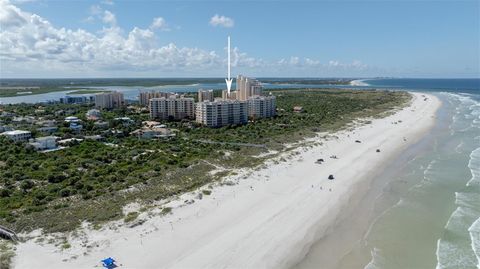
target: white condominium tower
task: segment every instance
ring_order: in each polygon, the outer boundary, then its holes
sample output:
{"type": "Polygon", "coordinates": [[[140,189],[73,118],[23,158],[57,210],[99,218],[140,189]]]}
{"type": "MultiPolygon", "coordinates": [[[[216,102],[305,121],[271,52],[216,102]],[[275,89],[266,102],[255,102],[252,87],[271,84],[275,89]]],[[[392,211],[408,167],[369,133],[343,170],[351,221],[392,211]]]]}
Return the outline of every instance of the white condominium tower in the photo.
{"type": "Polygon", "coordinates": [[[214,101],[214,95],[213,90],[206,90],[200,89],[198,92],[198,102],[210,101],[214,101]]]}
{"type": "Polygon", "coordinates": [[[115,92],[109,92],[96,94],[95,97],[95,106],[99,108],[104,108],[108,109],[117,108],[121,107],[125,105],[124,97],[123,93],[114,91],[115,92]]]}
{"type": "Polygon", "coordinates": [[[274,96],[260,96],[256,95],[256,96],[249,97],[247,101],[248,105],[248,114],[249,118],[255,119],[273,117],[276,115],[276,97],[274,96]]]}
{"type": "Polygon", "coordinates": [[[168,98],[163,97],[159,98],[153,98],[149,100],[150,117],[153,119],[168,120],[177,120],[186,118],[193,119],[195,115],[194,98],[188,98],[184,97],[178,98],[175,96],[171,96],[168,98]]]}
{"type": "Polygon", "coordinates": [[[234,125],[243,124],[247,123],[248,119],[247,106],[247,102],[243,101],[235,100],[219,100],[212,102],[201,102],[196,104],[196,122],[200,123],[209,127],[220,127],[230,125],[234,125]]]}
{"type": "Polygon", "coordinates": [[[230,91],[230,94],[228,94],[228,90],[222,90],[222,99],[226,100],[229,99],[233,100],[237,99],[237,94],[236,96],[237,92],[235,91],[230,91]]]}
{"type": "Polygon", "coordinates": [[[164,92],[156,91],[152,91],[150,92],[140,92],[139,96],[139,100],[140,104],[144,106],[148,106],[149,104],[149,100],[153,98],[159,98],[163,97],[167,98],[174,95],[177,96],[177,94],[176,93],[164,92]]]}
{"type": "Polygon", "coordinates": [[[250,78],[245,77],[241,75],[237,75],[236,86],[236,90],[237,88],[236,97],[239,100],[245,101],[246,100],[250,97],[256,95],[262,95],[263,91],[263,88],[261,84],[258,80],[250,78]]]}

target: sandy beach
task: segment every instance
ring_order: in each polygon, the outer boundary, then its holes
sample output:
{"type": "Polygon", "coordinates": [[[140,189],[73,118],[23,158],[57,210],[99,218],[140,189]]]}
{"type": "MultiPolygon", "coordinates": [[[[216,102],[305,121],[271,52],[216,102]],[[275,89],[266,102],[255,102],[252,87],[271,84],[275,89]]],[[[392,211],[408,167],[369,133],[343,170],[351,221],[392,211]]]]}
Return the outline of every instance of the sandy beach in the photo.
{"type": "MultiPolygon", "coordinates": [[[[71,247],[63,250],[45,240],[41,243],[34,239],[18,244],[13,268],[84,268],[101,267],[100,260],[109,257],[115,258],[121,268],[286,268],[293,266],[305,255],[311,245],[326,233],[348,206],[351,196],[368,188],[371,177],[404,149],[418,141],[435,123],[435,113],[442,103],[434,96],[421,93],[412,93],[413,98],[409,106],[386,118],[372,119],[371,123],[333,134],[321,135],[311,141],[323,144],[300,148],[269,161],[262,168],[242,171],[224,180],[235,184],[215,184],[210,195],[198,198],[199,191],[185,194],[163,205],[172,208],[172,214],[160,215],[161,208],[140,214],[138,221],[144,220],[143,224],[130,228],[121,221],[112,222],[97,231],[86,224],[80,230],[66,236],[71,247]],[[319,158],[325,159],[321,165],[314,162],[319,158]],[[333,175],[335,179],[329,180],[328,175],[333,175]]],[[[135,204],[124,210],[138,210],[135,204]]],[[[38,230],[28,236],[40,234],[38,230]]]]}
{"type": "Polygon", "coordinates": [[[365,79],[359,79],[355,80],[352,80],[350,83],[351,86],[369,86],[369,84],[365,82],[365,79]]]}

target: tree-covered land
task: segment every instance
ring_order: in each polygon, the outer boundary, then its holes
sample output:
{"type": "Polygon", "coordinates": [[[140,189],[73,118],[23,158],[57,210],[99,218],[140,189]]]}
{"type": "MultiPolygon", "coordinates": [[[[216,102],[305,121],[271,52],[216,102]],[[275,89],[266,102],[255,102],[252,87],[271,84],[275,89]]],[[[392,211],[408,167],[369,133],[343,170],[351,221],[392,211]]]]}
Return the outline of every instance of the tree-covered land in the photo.
{"type": "MultiPolygon", "coordinates": [[[[128,108],[111,111],[102,111],[103,120],[109,122],[109,129],[115,128],[121,132],[110,133],[102,131],[105,142],[91,141],[73,142],[65,149],[46,153],[42,153],[0,136],[0,223],[17,231],[27,231],[37,228],[44,228],[47,232],[71,230],[85,220],[95,223],[121,218],[131,219],[133,216],[123,216],[121,208],[127,203],[140,200],[147,204],[189,191],[211,182],[216,181],[240,167],[254,167],[262,163],[266,157],[258,158],[251,157],[271,149],[283,151],[287,142],[295,142],[319,132],[332,131],[342,128],[359,117],[381,117],[396,107],[403,106],[409,99],[409,94],[401,92],[333,90],[276,90],[271,92],[277,97],[278,116],[274,118],[258,120],[242,126],[232,126],[216,129],[206,128],[189,121],[165,122],[168,127],[175,130],[176,134],[174,138],[155,140],[144,140],[130,136],[129,132],[141,126],[141,121],[148,120],[148,113],[128,108]],[[134,123],[127,125],[116,122],[114,118],[124,116],[132,118],[134,123]],[[304,111],[300,113],[293,112],[293,106],[302,106],[304,111]],[[222,166],[222,172],[214,174],[209,172],[222,166]],[[247,146],[254,143],[257,147],[247,146]]],[[[71,110],[71,114],[85,120],[86,127],[81,135],[100,134],[85,118],[85,112],[92,107],[84,105],[56,105],[41,106],[43,117],[60,121],[65,116],[55,115],[58,110],[71,110]]],[[[40,105],[1,105],[2,110],[24,116],[35,114],[40,105]]],[[[69,132],[67,127],[61,127],[55,135],[65,138],[78,136],[81,134],[69,132]]],[[[24,128],[36,129],[25,123],[24,128]]],[[[5,119],[3,124],[13,124],[5,119]]]]}
{"type": "MultiPolygon", "coordinates": [[[[224,78],[134,78],[94,78],[90,79],[0,79],[0,97],[8,97],[22,95],[28,95],[45,93],[58,91],[77,90],[81,92],[87,87],[101,87],[123,85],[121,86],[142,87],[151,87],[171,85],[184,85],[186,86],[194,84],[222,84],[225,82],[224,78]]],[[[311,78],[307,79],[289,78],[280,79],[268,78],[261,78],[261,82],[272,84],[298,84],[321,85],[349,85],[353,79],[325,78],[311,78]]]]}

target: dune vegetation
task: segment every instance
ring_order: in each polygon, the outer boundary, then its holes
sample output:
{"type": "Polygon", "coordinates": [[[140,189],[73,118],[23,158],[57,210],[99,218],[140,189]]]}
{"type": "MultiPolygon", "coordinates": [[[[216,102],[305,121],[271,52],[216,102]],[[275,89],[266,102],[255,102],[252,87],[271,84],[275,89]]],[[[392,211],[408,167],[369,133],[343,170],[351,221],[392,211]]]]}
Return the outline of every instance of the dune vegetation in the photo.
{"type": "MultiPolygon", "coordinates": [[[[72,142],[64,149],[46,153],[38,152],[24,144],[14,143],[0,136],[0,217],[0,223],[17,231],[29,231],[42,227],[46,232],[66,231],[75,228],[84,220],[97,224],[110,220],[124,218],[128,221],[134,220],[134,215],[123,216],[122,206],[134,201],[143,201],[145,205],[193,190],[208,183],[218,181],[238,168],[258,166],[268,157],[252,157],[272,150],[281,151],[287,149],[287,145],[315,135],[319,132],[334,131],[344,127],[356,119],[368,117],[380,117],[405,104],[410,98],[406,92],[335,90],[288,90],[270,91],[277,97],[278,115],[274,118],[257,120],[242,126],[231,126],[214,129],[202,127],[190,121],[164,122],[177,134],[173,138],[154,140],[145,140],[130,136],[129,132],[140,126],[142,120],[148,119],[148,113],[141,113],[126,109],[111,111],[103,111],[104,120],[109,122],[109,127],[120,131],[115,133],[103,133],[105,141],[92,141],[72,142]],[[122,116],[131,117],[135,122],[129,126],[118,124],[113,118],[122,116]],[[293,111],[293,106],[303,106],[303,112],[299,113],[293,111]],[[224,170],[218,173],[209,173],[219,167],[224,170]]],[[[25,116],[34,115],[40,105],[0,105],[1,110],[25,116]]],[[[86,127],[83,134],[96,134],[96,129],[85,118],[85,112],[92,107],[88,105],[75,105],[72,113],[85,121],[86,127]]],[[[43,118],[61,120],[61,116],[54,116],[54,111],[65,107],[53,104],[42,106],[43,118]]],[[[64,128],[60,128],[54,135],[64,138],[80,136],[64,128]]],[[[35,126],[26,124],[22,128],[35,132],[35,126]]],[[[9,119],[1,119],[7,125],[11,123],[9,119]]]]}

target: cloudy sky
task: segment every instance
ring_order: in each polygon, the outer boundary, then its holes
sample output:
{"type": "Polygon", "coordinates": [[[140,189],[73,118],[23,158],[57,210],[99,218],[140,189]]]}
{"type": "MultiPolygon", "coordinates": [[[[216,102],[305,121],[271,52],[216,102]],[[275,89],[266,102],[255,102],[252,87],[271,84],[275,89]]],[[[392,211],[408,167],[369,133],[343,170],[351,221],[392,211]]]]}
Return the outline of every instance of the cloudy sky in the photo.
{"type": "Polygon", "coordinates": [[[0,0],[0,78],[35,77],[222,77],[226,72],[226,41],[229,34],[232,40],[232,74],[242,73],[251,76],[354,77],[390,76],[411,77],[480,77],[480,1],[417,0],[321,1],[222,1],[100,0],[94,1],[0,0]]]}

